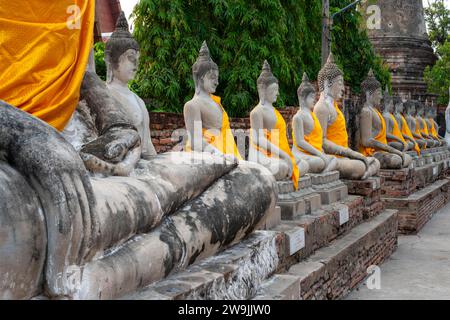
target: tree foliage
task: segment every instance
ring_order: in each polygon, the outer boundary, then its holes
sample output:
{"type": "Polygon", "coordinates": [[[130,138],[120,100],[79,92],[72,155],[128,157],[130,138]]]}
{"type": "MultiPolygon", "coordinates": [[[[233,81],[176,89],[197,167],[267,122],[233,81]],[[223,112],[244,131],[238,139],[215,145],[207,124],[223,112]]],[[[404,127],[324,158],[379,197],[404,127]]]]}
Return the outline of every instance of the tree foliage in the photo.
{"type": "Polygon", "coordinates": [[[431,3],[428,0],[428,7],[424,9],[425,13],[425,19],[427,23],[428,31],[430,39],[434,47],[436,48],[441,45],[444,45],[450,33],[450,9],[447,9],[444,0],[436,0],[431,3]]]}
{"type": "Polygon", "coordinates": [[[99,42],[94,44],[94,56],[95,62],[96,72],[102,80],[106,81],[106,64],[104,59],[105,43],[101,42],[99,42]]]}
{"type": "MultiPolygon", "coordinates": [[[[279,105],[297,105],[296,92],[303,72],[307,72],[311,79],[316,79],[320,69],[321,31],[321,0],[194,0],[140,0],[134,11],[134,35],[141,46],[141,64],[136,80],[132,85],[133,90],[148,100],[150,109],[177,112],[182,112],[184,103],[192,97],[194,90],[191,68],[197,57],[199,49],[203,40],[207,40],[213,60],[220,66],[220,84],[216,94],[222,96],[224,105],[231,116],[245,116],[258,102],[256,84],[264,59],[268,60],[272,67],[273,72],[280,82],[280,94],[279,105]]],[[[333,35],[336,44],[333,48],[339,62],[343,66],[347,81],[356,91],[370,68],[373,67],[381,81],[388,82],[386,71],[379,59],[375,57],[366,33],[358,28],[362,18],[357,12],[344,14],[337,22],[333,35]]],[[[352,0],[332,0],[332,7],[342,7],[352,2],[352,0]]]]}
{"type": "Polygon", "coordinates": [[[433,67],[427,67],[424,74],[424,78],[428,85],[428,91],[435,94],[439,95],[438,103],[443,104],[447,104],[449,100],[450,75],[450,36],[445,43],[437,48],[437,51],[440,58],[433,67]]]}

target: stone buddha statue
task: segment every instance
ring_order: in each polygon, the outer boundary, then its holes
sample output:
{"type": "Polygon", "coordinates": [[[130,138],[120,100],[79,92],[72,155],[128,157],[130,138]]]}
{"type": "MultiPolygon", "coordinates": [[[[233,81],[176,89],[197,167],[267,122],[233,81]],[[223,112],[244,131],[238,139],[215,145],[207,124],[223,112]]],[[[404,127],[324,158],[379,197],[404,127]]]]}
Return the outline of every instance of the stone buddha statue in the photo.
{"type": "Polygon", "coordinates": [[[279,87],[277,78],[272,73],[270,66],[267,61],[264,61],[262,71],[257,81],[258,92],[260,101],[256,107],[250,112],[250,124],[251,122],[249,153],[249,161],[258,163],[269,169],[278,181],[292,179],[295,186],[297,186],[299,177],[307,173],[309,169],[307,161],[299,161],[299,167],[291,151],[287,137],[287,129],[285,121],[279,111],[273,105],[276,101],[279,94],[279,87]]]}
{"type": "Polygon", "coordinates": [[[119,101],[124,107],[125,112],[137,130],[141,139],[141,145],[142,151],[140,156],[144,159],[148,159],[152,156],[157,155],[151,139],[150,130],[150,122],[149,113],[143,100],[129,89],[128,85],[129,81],[133,80],[138,68],[139,62],[139,45],[134,39],[129,31],[128,24],[124,12],[121,12],[115,30],[106,44],[105,51],[105,59],[107,67],[107,86],[110,90],[113,97],[119,101]]]}
{"type": "Polygon", "coordinates": [[[389,93],[387,86],[383,98],[383,103],[384,109],[383,116],[386,123],[386,134],[388,145],[400,151],[405,152],[413,148],[413,144],[406,141],[402,134],[400,125],[399,125],[397,120],[393,114],[394,110],[394,101],[393,97],[389,93]]]}
{"type": "Polygon", "coordinates": [[[382,94],[381,89],[381,85],[374,75],[371,69],[368,76],[361,85],[364,104],[360,116],[360,131],[359,148],[360,152],[366,156],[372,156],[379,160],[382,169],[398,169],[404,167],[408,167],[412,161],[410,156],[388,145],[387,138],[387,126],[381,110],[382,106],[381,101],[382,94]]]}
{"type": "Polygon", "coordinates": [[[410,129],[413,136],[420,148],[422,150],[427,148],[427,142],[423,137],[420,131],[416,117],[416,106],[415,102],[411,100],[407,100],[404,104],[406,113],[406,117],[407,124],[410,129]]]}
{"type": "Polygon", "coordinates": [[[220,97],[213,96],[219,83],[219,72],[217,64],[211,58],[207,44],[204,42],[199,52],[199,56],[192,69],[195,86],[195,93],[193,98],[184,105],[184,118],[189,137],[186,146],[186,151],[208,152],[217,155],[230,157],[236,160],[242,160],[236,145],[230,126],[229,118],[221,103],[220,97]]]}
{"type": "Polygon", "coordinates": [[[430,127],[430,134],[433,138],[439,142],[439,146],[444,146],[446,143],[445,139],[441,136],[439,134],[439,126],[437,122],[436,121],[437,113],[436,109],[431,107],[427,111],[425,120],[427,121],[428,127],[429,129],[430,127]]]}
{"type": "Polygon", "coordinates": [[[337,103],[343,96],[344,84],[343,72],[339,68],[334,62],[333,56],[331,53],[326,63],[320,71],[318,77],[320,93],[320,98],[314,108],[314,112],[320,123],[324,134],[323,147],[326,154],[336,156],[341,177],[345,179],[365,179],[375,175],[379,172],[380,166],[379,161],[372,157],[367,157],[357,152],[350,149],[348,145],[348,135],[346,125],[346,120],[337,103]]]}
{"type": "Polygon", "coordinates": [[[420,148],[415,139],[409,127],[404,115],[404,107],[403,100],[398,96],[393,96],[394,112],[394,116],[396,120],[403,137],[408,145],[408,150],[412,150],[416,151],[418,156],[420,156],[420,148]]]}
{"type": "MultiPolygon", "coordinates": [[[[73,115],[73,130],[64,136],[45,122],[0,100],[0,234],[6,245],[0,246],[0,274],[8,276],[0,282],[0,296],[12,299],[28,299],[40,295],[60,299],[114,299],[148,285],[237,243],[261,225],[267,215],[275,209],[278,190],[275,179],[268,170],[259,165],[244,161],[238,166],[236,162],[209,154],[178,152],[156,155],[147,160],[141,158],[142,140],[134,119],[126,111],[128,107],[115,98],[104,82],[89,68],[83,65],[84,77],[81,84],[77,113],[73,115]]],[[[113,56],[134,59],[123,52],[113,56]]],[[[123,70],[128,69],[127,63],[116,68],[123,70]]],[[[59,63],[49,59],[48,64],[59,63]]]]}
{"type": "Polygon", "coordinates": [[[418,102],[416,103],[417,107],[417,114],[416,118],[417,122],[417,125],[423,138],[426,140],[427,144],[427,148],[433,148],[439,145],[439,142],[434,139],[430,134],[428,126],[428,124],[424,118],[425,114],[425,106],[422,102],[418,102]]]}
{"type": "Polygon", "coordinates": [[[297,92],[299,103],[299,110],[293,118],[292,123],[293,143],[292,152],[295,157],[298,165],[302,160],[308,163],[310,173],[319,173],[333,171],[338,169],[338,163],[335,157],[326,155],[323,150],[323,132],[319,121],[313,111],[316,100],[316,90],[310,82],[306,73],[304,73],[302,82],[297,92]]]}

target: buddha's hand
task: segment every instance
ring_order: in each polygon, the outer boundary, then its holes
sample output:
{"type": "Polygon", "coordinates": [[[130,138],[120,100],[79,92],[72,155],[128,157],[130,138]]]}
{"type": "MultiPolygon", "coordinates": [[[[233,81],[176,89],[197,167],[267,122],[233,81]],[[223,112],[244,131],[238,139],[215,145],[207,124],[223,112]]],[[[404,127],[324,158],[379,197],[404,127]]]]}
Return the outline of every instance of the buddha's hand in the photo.
{"type": "Polygon", "coordinates": [[[104,157],[108,162],[116,163],[120,162],[131,152],[135,149],[140,146],[141,140],[139,135],[137,131],[133,129],[122,129],[114,128],[105,134],[113,137],[113,140],[107,144],[106,143],[104,157]]]}
{"type": "Polygon", "coordinates": [[[407,152],[408,150],[408,144],[409,143],[405,142],[403,144],[403,152],[407,152]]]}
{"type": "Polygon", "coordinates": [[[321,154],[320,157],[324,162],[325,164],[325,168],[327,168],[328,167],[330,163],[332,158],[329,157],[324,154],[321,154]]]}
{"type": "Polygon", "coordinates": [[[366,167],[366,171],[369,170],[371,163],[371,159],[370,159],[366,157],[360,153],[356,152],[354,152],[354,158],[359,160],[363,162],[365,162],[364,163],[366,167]]]}

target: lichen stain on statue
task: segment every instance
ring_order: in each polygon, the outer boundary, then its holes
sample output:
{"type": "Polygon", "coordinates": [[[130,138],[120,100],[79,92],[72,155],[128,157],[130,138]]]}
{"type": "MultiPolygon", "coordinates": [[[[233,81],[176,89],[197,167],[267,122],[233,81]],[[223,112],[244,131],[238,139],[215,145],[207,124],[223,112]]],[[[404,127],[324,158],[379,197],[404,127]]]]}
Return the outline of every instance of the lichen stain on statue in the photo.
{"type": "Polygon", "coordinates": [[[268,213],[274,210],[277,197],[277,187],[274,177],[263,167],[243,161],[238,166],[235,160],[204,153],[170,153],[141,158],[144,132],[129,114],[130,110],[138,110],[142,101],[125,89],[128,78],[121,73],[137,62],[138,50],[132,52],[128,46],[135,46],[123,28],[123,14],[118,24],[119,40],[123,34],[127,38],[110,44],[110,71],[113,76],[108,88],[92,70],[87,70],[81,86],[78,110],[64,135],[73,143],[73,147],[55,130],[43,122],[18,109],[0,102],[0,147],[8,163],[0,162],[0,180],[6,180],[7,189],[0,188],[0,209],[0,234],[12,242],[11,246],[0,246],[0,261],[13,261],[0,264],[0,270],[6,282],[0,282],[0,297],[24,299],[41,293],[51,298],[87,299],[109,299],[116,298],[158,280],[199,260],[238,242],[258,227],[268,213]],[[127,93],[120,99],[114,98],[116,88],[127,93]],[[23,220],[18,221],[18,212],[22,212],[23,220]],[[112,54],[117,46],[122,53],[112,54]],[[21,237],[12,238],[19,230],[21,237]],[[89,175],[85,166],[95,175],[89,175]]]}

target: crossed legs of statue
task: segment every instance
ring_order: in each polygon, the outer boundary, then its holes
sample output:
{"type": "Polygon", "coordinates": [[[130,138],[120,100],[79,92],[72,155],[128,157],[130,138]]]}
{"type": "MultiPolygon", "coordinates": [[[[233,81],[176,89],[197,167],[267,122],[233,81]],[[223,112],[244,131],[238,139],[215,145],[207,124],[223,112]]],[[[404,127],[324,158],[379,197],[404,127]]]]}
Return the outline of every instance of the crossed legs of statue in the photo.
{"type": "Polygon", "coordinates": [[[376,175],[380,169],[380,162],[375,158],[369,158],[369,168],[366,168],[365,163],[359,160],[355,160],[347,158],[336,158],[338,163],[338,170],[340,173],[340,177],[344,179],[355,180],[363,180],[369,177],[376,175]]]}
{"type": "Polygon", "coordinates": [[[297,165],[300,169],[304,162],[308,163],[309,169],[309,173],[317,174],[327,172],[334,171],[338,169],[338,162],[336,158],[329,156],[325,156],[328,160],[328,164],[320,157],[306,154],[294,149],[293,152],[297,162],[297,165]]]}
{"type": "Polygon", "coordinates": [[[373,156],[379,161],[382,169],[399,169],[407,167],[412,163],[412,159],[409,155],[405,154],[405,163],[403,163],[403,158],[398,155],[390,153],[384,152],[375,152],[373,156]]]}

